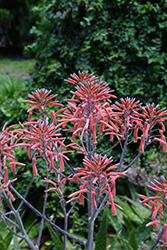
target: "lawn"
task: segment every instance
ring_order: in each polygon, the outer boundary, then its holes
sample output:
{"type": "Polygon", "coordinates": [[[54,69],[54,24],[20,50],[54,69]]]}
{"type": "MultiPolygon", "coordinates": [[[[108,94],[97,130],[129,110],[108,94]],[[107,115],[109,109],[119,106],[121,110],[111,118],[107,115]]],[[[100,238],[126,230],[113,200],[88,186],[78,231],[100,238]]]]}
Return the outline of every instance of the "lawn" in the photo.
{"type": "Polygon", "coordinates": [[[33,69],[34,63],[35,65],[35,60],[31,59],[26,59],[13,57],[9,58],[0,57],[0,94],[1,102],[2,102],[7,98],[12,98],[17,92],[18,96],[21,92],[21,91],[25,89],[25,87],[24,83],[26,79],[28,79],[33,69]]]}
{"type": "Polygon", "coordinates": [[[28,78],[33,68],[35,61],[34,59],[29,59],[15,58],[6,58],[0,57],[0,78],[2,78],[8,75],[10,75],[16,78],[17,79],[24,79],[28,78]]]}

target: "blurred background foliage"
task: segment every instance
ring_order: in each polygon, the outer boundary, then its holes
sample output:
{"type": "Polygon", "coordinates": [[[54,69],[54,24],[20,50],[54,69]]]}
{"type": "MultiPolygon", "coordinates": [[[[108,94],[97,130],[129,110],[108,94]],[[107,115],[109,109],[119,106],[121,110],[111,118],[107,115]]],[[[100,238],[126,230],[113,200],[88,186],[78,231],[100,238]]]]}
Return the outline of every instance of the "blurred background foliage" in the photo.
{"type": "MultiPolygon", "coordinates": [[[[1,128],[5,121],[9,124],[23,122],[27,119],[26,107],[22,102],[30,91],[43,87],[49,89],[58,94],[58,98],[61,103],[65,103],[65,99],[70,97],[70,91],[75,87],[63,81],[72,73],[85,70],[98,76],[103,80],[108,82],[111,88],[119,98],[129,96],[140,100],[144,103],[155,102],[166,108],[167,102],[167,10],[167,0],[152,1],[104,0],[40,0],[0,0],[0,53],[4,55],[11,53],[22,55],[33,58],[33,60],[11,60],[7,62],[8,68],[4,68],[5,63],[4,58],[0,58],[0,123],[1,128]],[[15,70],[10,65],[11,61],[15,70]]],[[[150,215],[143,216],[140,212],[133,188],[129,188],[128,181],[124,179],[117,184],[118,196],[126,195],[130,199],[116,200],[125,209],[116,219],[111,216],[111,212],[108,213],[107,249],[137,249],[137,245],[141,245],[141,249],[146,249],[143,242],[147,242],[150,247],[154,240],[151,229],[145,231],[145,224],[150,215]],[[131,238],[135,239],[134,244],[131,238]]],[[[31,175],[32,163],[28,159],[25,151],[19,150],[15,153],[19,161],[26,162],[26,167],[19,167],[16,188],[24,194],[31,175]]],[[[74,209],[70,221],[70,232],[86,237],[86,228],[87,222],[86,209],[80,206],[74,209]]],[[[43,187],[38,178],[35,178],[28,199],[41,210],[42,203],[43,187]]],[[[53,193],[49,193],[48,214],[54,215],[53,220],[57,221],[58,225],[62,225],[62,214],[58,200],[53,193]]],[[[23,216],[26,218],[27,228],[30,228],[33,223],[37,226],[34,215],[28,209],[23,216]]],[[[138,150],[137,146],[130,146],[130,150],[127,155],[125,164],[129,162],[138,150]]],[[[71,163],[73,167],[82,164],[81,157],[77,158],[73,153],[71,163]]],[[[115,160],[119,159],[121,153],[116,147],[116,151],[109,152],[108,156],[112,155],[115,160]]],[[[1,240],[7,245],[12,238],[7,232],[1,240]]],[[[150,155],[151,151],[142,156],[140,163],[144,168],[146,163],[146,156],[150,155]]],[[[44,177],[43,166],[39,164],[38,171],[40,179],[44,177]]],[[[104,141],[100,146],[100,150],[104,151],[109,147],[108,142],[104,141]]],[[[66,190],[67,196],[75,188],[70,184],[66,190]]],[[[54,244],[50,239],[46,249],[54,249],[54,244]]],[[[96,223],[96,233],[100,230],[99,226],[101,220],[101,215],[96,223]]],[[[68,242],[70,250],[73,242],[68,242]]],[[[67,135],[67,140],[70,140],[70,135],[67,135]]],[[[153,158],[158,153],[156,149],[153,158]]],[[[48,234],[48,229],[44,233],[48,234]]],[[[60,234],[56,232],[60,238],[60,234]]]]}
{"type": "Polygon", "coordinates": [[[56,90],[60,95],[62,102],[68,95],[69,91],[73,86],[63,82],[63,79],[68,77],[72,73],[84,70],[88,70],[101,77],[110,84],[111,88],[116,90],[116,94],[119,98],[123,96],[132,96],[138,98],[145,103],[150,102],[160,103],[163,107],[167,102],[167,70],[166,66],[167,60],[167,0],[154,1],[104,0],[89,1],[85,0],[72,1],[64,0],[44,0],[38,5],[33,8],[34,13],[40,18],[31,29],[31,33],[37,36],[34,43],[25,48],[25,52],[35,56],[36,62],[34,73],[31,78],[31,82],[56,90]]]}

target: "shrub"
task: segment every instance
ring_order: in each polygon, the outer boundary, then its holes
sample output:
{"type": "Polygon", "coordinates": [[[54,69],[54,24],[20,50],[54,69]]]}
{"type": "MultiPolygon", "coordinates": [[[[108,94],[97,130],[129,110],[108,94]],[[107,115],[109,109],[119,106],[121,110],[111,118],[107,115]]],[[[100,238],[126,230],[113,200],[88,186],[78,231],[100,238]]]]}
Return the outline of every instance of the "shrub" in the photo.
{"type": "Polygon", "coordinates": [[[37,38],[35,42],[30,46],[26,47],[26,52],[33,52],[37,61],[34,73],[31,80],[39,86],[46,86],[60,94],[61,101],[68,96],[70,89],[63,81],[71,72],[75,72],[80,69],[85,70],[89,70],[100,76],[108,82],[112,88],[116,88],[116,94],[119,98],[122,96],[132,96],[138,98],[144,102],[153,102],[158,103],[163,106],[167,104],[166,98],[167,90],[167,71],[166,67],[167,59],[167,25],[166,20],[167,16],[166,9],[166,1],[161,0],[157,3],[154,1],[148,1],[108,0],[100,0],[92,1],[82,0],[78,1],[58,0],[44,0],[41,4],[33,9],[40,16],[40,21],[31,29],[31,33],[35,34],[37,38]]]}

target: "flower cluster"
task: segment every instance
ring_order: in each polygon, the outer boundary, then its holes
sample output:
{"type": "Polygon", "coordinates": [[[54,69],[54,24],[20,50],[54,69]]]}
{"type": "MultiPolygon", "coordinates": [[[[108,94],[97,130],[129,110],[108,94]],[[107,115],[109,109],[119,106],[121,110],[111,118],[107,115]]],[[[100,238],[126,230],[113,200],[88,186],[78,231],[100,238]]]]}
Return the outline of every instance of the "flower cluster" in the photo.
{"type": "Polygon", "coordinates": [[[152,139],[160,141],[160,143],[163,147],[165,153],[167,150],[167,145],[165,137],[162,133],[166,130],[163,122],[167,119],[167,109],[159,109],[159,105],[148,104],[144,108],[139,101],[135,101],[135,98],[131,99],[127,97],[124,99],[122,98],[120,103],[117,101],[113,106],[106,108],[107,114],[112,114],[112,120],[115,121],[116,126],[119,131],[119,135],[114,133],[113,121],[111,125],[111,119],[107,120],[106,122],[102,121],[106,126],[108,128],[105,130],[105,134],[111,134],[111,141],[113,141],[114,134],[118,139],[125,140],[125,137],[132,133],[132,130],[135,144],[140,139],[140,152],[143,153],[147,145],[152,142],[152,139]],[[156,136],[158,130],[160,138],[156,136]],[[118,113],[112,113],[111,111],[115,110],[118,113]],[[160,127],[154,127],[159,123],[160,127]]]}
{"type": "Polygon", "coordinates": [[[43,119],[48,112],[48,107],[51,106],[55,105],[61,107],[64,105],[58,103],[58,101],[53,101],[53,99],[58,95],[53,95],[51,94],[51,90],[49,91],[43,88],[44,89],[39,89],[34,92],[33,93],[28,95],[30,99],[31,100],[26,100],[23,102],[29,104],[33,105],[28,111],[30,114],[31,116],[31,111],[35,109],[37,109],[39,112],[41,116],[43,119]]]}
{"type": "Polygon", "coordinates": [[[63,150],[67,147],[64,143],[64,139],[59,132],[60,130],[61,129],[56,129],[54,125],[49,123],[47,118],[45,121],[39,120],[37,122],[31,121],[33,122],[28,122],[24,124],[21,124],[22,128],[23,129],[18,129],[16,130],[20,135],[22,139],[24,142],[24,146],[29,148],[28,153],[29,159],[32,159],[33,171],[34,175],[38,176],[35,162],[37,157],[41,157],[48,162],[50,166],[51,172],[53,171],[54,163],[54,159],[57,163],[59,160],[60,170],[61,172],[64,171],[64,163],[63,158],[67,159],[68,161],[68,157],[64,154],[72,151],[67,151],[63,150]]]}
{"type": "Polygon", "coordinates": [[[14,148],[15,148],[20,145],[22,145],[22,143],[19,143],[19,140],[21,139],[17,138],[17,137],[14,130],[13,131],[9,131],[16,125],[14,125],[7,127],[6,128],[6,124],[5,124],[2,129],[2,133],[0,135],[0,185],[1,183],[0,189],[4,189],[10,196],[11,199],[14,200],[14,196],[12,194],[9,190],[9,184],[15,181],[16,179],[9,180],[8,175],[8,168],[10,167],[11,170],[14,175],[16,172],[16,165],[23,166],[25,166],[25,164],[18,162],[14,161],[15,158],[14,153],[14,148]]]}
{"type": "Polygon", "coordinates": [[[106,107],[106,115],[107,119],[106,122],[102,122],[106,125],[107,129],[105,130],[105,134],[110,134],[110,139],[112,142],[114,138],[114,134],[116,136],[118,140],[124,140],[129,131],[135,128],[141,127],[141,123],[142,121],[136,113],[140,111],[141,109],[141,104],[139,101],[135,101],[135,98],[131,99],[127,97],[128,98],[121,98],[121,102],[116,101],[116,103],[110,107],[106,107]],[[113,122],[111,122],[111,116],[114,123],[115,121],[115,125],[117,128],[117,133],[119,130],[119,135],[118,133],[116,134],[114,133],[114,129],[113,122]]]}
{"type": "Polygon", "coordinates": [[[63,105],[57,102],[52,100],[58,95],[52,95],[51,92],[45,89],[39,89],[34,92],[28,95],[30,99],[23,102],[25,103],[33,105],[28,111],[29,115],[28,122],[24,123],[25,124],[20,124],[22,128],[16,130],[20,137],[23,141],[25,149],[28,147],[28,153],[29,159],[32,159],[33,172],[36,177],[38,174],[36,163],[36,157],[42,157],[50,166],[51,173],[53,170],[55,161],[57,167],[59,165],[60,172],[64,172],[64,157],[67,161],[69,159],[65,154],[72,151],[68,151],[65,149],[69,146],[64,144],[65,138],[61,137],[60,129],[55,126],[57,122],[56,117],[57,113],[62,112],[61,109],[56,112],[52,110],[49,112],[49,106],[57,106],[62,107],[63,105]],[[33,112],[35,114],[40,114],[40,118],[36,122],[32,116],[33,112]],[[50,123],[48,117],[50,113],[52,116],[52,122],[50,123]],[[33,110],[37,110],[37,112],[33,110]]]}
{"type": "Polygon", "coordinates": [[[108,204],[111,204],[113,216],[114,215],[116,214],[115,206],[121,208],[116,204],[114,203],[114,199],[116,192],[116,186],[115,182],[117,178],[124,176],[126,173],[126,171],[121,173],[115,172],[113,172],[117,165],[109,166],[112,162],[112,157],[109,158],[109,159],[105,156],[100,156],[102,155],[95,154],[90,161],[86,156],[84,159],[84,168],[77,168],[75,169],[77,173],[73,176],[74,177],[69,179],[72,181],[77,181],[83,184],[80,186],[80,190],[73,193],[69,196],[71,198],[68,202],[78,199],[80,199],[81,204],[84,204],[84,193],[90,192],[94,209],[98,209],[97,208],[99,204],[100,197],[103,193],[108,192],[109,196],[109,200],[108,204]]]}
{"type": "Polygon", "coordinates": [[[158,224],[164,227],[163,238],[162,237],[163,243],[161,246],[162,248],[167,247],[167,221],[166,217],[167,209],[167,182],[164,177],[161,177],[162,183],[161,183],[156,180],[155,179],[155,183],[153,182],[150,183],[152,184],[148,187],[152,190],[157,193],[157,195],[149,197],[139,194],[139,196],[142,200],[141,202],[142,204],[150,209],[152,214],[152,217],[150,218],[153,220],[146,225],[147,227],[153,224],[154,230],[158,231],[158,224]]]}
{"type": "MultiPolygon", "coordinates": [[[[113,90],[110,90],[107,84],[101,81],[93,75],[88,75],[88,72],[79,72],[79,76],[75,74],[71,75],[72,79],[65,80],[68,82],[76,85],[76,92],[71,91],[73,95],[71,99],[67,100],[68,106],[63,115],[59,116],[63,118],[60,122],[59,126],[65,126],[69,122],[74,122],[74,129],[71,131],[73,132],[72,141],[75,141],[75,137],[78,136],[82,140],[84,134],[86,130],[93,134],[93,143],[96,144],[97,142],[97,138],[96,133],[98,126],[100,126],[99,130],[99,134],[101,134],[105,126],[105,125],[100,122],[105,119],[106,107],[109,106],[110,101],[109,98],[114,98],[116,97],[112,94],[113,90]]],[[[114,129],[117,130],[116,126],[114,126],[114,129]]]]}
{"type": "Polygon", "coordinates": [[[141,140],[140,147],[140,151],[143,152],[146,143],[151,143],[152,138],[155,140],[157,138],[155,134],[156,131],[156,134],[158,130],[159,134],[159,135],[162,139],[163,131],[165,131],[165,127],[163,122],[167,119],[167,112],[166,108],[162,109],[159,109],[159,105],[156,105],[155,107],[154,103],[152,104],[147,104],[146,107],[142,107],[142,110],[143,114],[139,114],[139,116],[143,118],[142,134],[140,138],[141,140]],[[161,129],[158,126],[156,129],[156,125],[160,125],[161,129]]]}
{"type": "MultiPolygon", "coordinates": [[[[105,156],[100,156],[102,155],[95,154],[95,156],[90,161],[86,156],[84,159],[84,168],[77,168],[75,169],[77,173],[72,177],[67,179],[70,181],[76,182],[81,184],[80,186],[80,190],[77,191],[69,195],[70,200],[66,201],[68,203],[74,200],[80,200],[81,204],[84,205],[85,194],[90,192],[92,201],[93,207],[96,210],[98,207],[100,201],[100,197],[103,193],[108,192],[109,196],[109,201],[106,203],[111,205],[112,213],[114,215],[116,215],[116,211],[115,207],[117,207],[121,209],[121,207],[115,203],[114,202],[114,198],[116,194],[116,182],[115,184],[116,179],[125,175],[127,171],[121,172],[123,173],[114,172],[112,171],[116,168],[117,164],[110,166],[108,165],[110,165],[112,161],[112,157],[109,158],[109,159],[105,156]]],[[[61,194],[61,190],[60,187],[65,184],[66,179],[62,179],[61,182],[59,180],[57,184],[56,183],[50,180],[43,180],[43,182],[51,183],[54,187],[48,189],[47,191],[55,190],[56,193],[61,194]]]]}

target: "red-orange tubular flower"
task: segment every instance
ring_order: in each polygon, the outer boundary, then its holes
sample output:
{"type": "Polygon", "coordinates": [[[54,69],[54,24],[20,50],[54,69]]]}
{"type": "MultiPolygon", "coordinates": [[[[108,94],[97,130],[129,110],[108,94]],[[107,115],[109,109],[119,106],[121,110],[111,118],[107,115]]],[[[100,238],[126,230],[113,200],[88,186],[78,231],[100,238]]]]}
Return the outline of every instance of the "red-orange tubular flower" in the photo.
{"type": "Polygon", "coordinates": [[[62,135],[59,133],[60,129],[56,129],[54,125],[49,123],[47,118],[45,121],[38,120],[37,122],[28,122],[24,124],[21,124],[22,128],[23,129],[17,132],[21,131],[22,135],[22,140],[27,143],[23,144],[29,148],[29,158],[33,158],[33,170],[35,175],[37,175],[37,171],[35,165],[35,161],[33,155],[33,151],[36,156],[41,155],[46,161],[46,157],[50,165],[51,173],[53,170],[54,160],[54,158],[57,162],[59,158],[60,171],[64,171],[64,165],[63,158],[66,158],[68,161],[68,157],[63,154],[67,153],[72,151],[64,151],[64,149],[69,145],[65,146],[63,137],[59,137],[62,135]]]}
{"type": "MultiPolygon", "coordinates": [[[[112,107],[107,107],[107,112],[110,113],[110,110],[117,112],[115,117],[115,119],[113,115],[112,119],[114,122],[114,118],[120,133],[119,138],[124,140],[126,135],[131,131],[133,131],[134,141],[135,143],[139,138],[140,142],[140,152],[143,153],[147,144],[151,143],[153,139],[158,140],[163,147],[165,153],[167,150],[167,145],[165,137],[163,133],[165,130],[164,121],[167,120],[167,109],[159,109],[159,105],[151,104],[147,104],[144,108],[140,102],[135,100],[136,99],[132,99],[128,98],[122,98],[120,103],[116,102],[112,107]],[[157,130],[160,134],[160,138],[157,137],[157,130]],[[140,137],[139,134],[139,129],[140,131],[140,137]]],[[[113,128],[110,119],[109,121],[103,122],[108,127],[105,131],[105,134],[113,134],[113,128]]]]}
{"type": "Polygon", "coordinates": [[[167,205],[167,182],[164,177],[161,177],[162,182],[158,182],[156,179],[153,183],[152,181],[150,186],[148,186],[148,187],[158,194],[157,195],[149,197],[147,197],[143,195],[138,194],[141,199],[142,199],[141,203],[147,207],[150,208],[152,215],[151,219],[153,220],[146,225],[147,226],[153,225],[154,229],[154,230],[158,230],[158,224],[160,224],[164,226],[164,227],[163,246],[160,247],[162,247],[167,246],[167,225],[164,219],[165,217],[166,219],[167,205]]]}
{"type": "Polygon", "coordinates": [[[165,131],[165,127],[163,123],[166,119],[167,121],[167,112],[166,108],[160,109],[159,111],[159,105],[156,105],[156,107],[154,103],[152,104],[146,104],[146,106],[144,107],[142,107],[142,114],[138,113],[137,113],[143,120],[144,121],[143,126],[143,134],[146,139],[148,136],[149,131],[153,131],[153,129],[158,123],[160,126],[162,131],[165,131]]]}
{"type": "MultiPolygon", "coordinates": [[[[142,107],[142,114],[138,114],[143,120],[143,125],[142,129],[143,137],[143,148],[145,143],[145,142],[149,143],[153,142],[150,140],[152,139],[160,141],[160,145],[163,146],[163,149],[165,153],[167,150],[166,140],[164,136],[163,137],[163,133],[165,130],[164,121],[167,120],[167,112],[166,108],[160,109],[159,111],[159,105],[156,105],[155,107],[154,103],[152,104],[146,104],[146,107],[142,107]],[[160,138],[157,137],[157,131],[159,131],[159,136],[160,138]],[[158,124],[159,126],[159,127],[157,126],[158,124]]],[[[142,149],[142,144],[141,147],[142,149]]]]}
{"type": "Polygon", "coordinates": [[[136,110],[138,113],[141,109],[141,105],[140,101],[136,101],[136,99],[135,98],[131,98],[127,97],[128,98],[121,98],[121,102],[119,103],[117,100],[116,102],[112,107],[112,109],[117,111],[119,114],[117,118],[117,121],[119,125],[124,125],[124,130],[126,130],[126,128],[132,128],[134,123],[140,123],[141,121],[138,116],[137,114],[136,116],[136,110]]]}
{"type": "MultiPolygon", "coordinates": [[[[69,122],[74,122],[74,129],[72,130],[73,134],[72,139],[74,141],[76,136],[79,136],[82,141],[82,139],[85,131],[89,131],[92,135],[94,144],[98,143],[97,142],[96,133],[97,127],[101,121],[101,120],[105,119],[104,114],[105,116],[105,107],[111,102],[109,98],[114,98],[116,97],[112,94],[113,90],[108,87],[108,84],[104,83],[97,78],[92,74],[88,75],[88,72],[79,72],[77,76],[76,74],[71,75],[72,78],[65,81],[76,85],[76,91],[70,91],[73,95],[72,99],[67,100],[68,104],[68,108],[65,110],[63,115],[59,116],[63,118],[58,126],[65,126],[69,122]]],[[[103,126],[103,130],[105,126],[103,126]]]]}
{"type": "Polygon", "coordinates": [[[29,112],[30,112],[35,109],[38,109],[43,119],[44,113],[48,113],[48,107],[54,105],[62,107],[63,105],[58,103],[57,101],[53,101],[53,99],[58,95],[53,95],[51,94],[51,90],[49,91],[43,88],[44,89],[37,89],[36,91],[31,94],[28,95],[31,100],[25,100],[24,103],[27,103],[33,105],[28,111],[29,112]]]}
{"type": "Polygon", "coordinates": [[[76,199],[80,199],[81,203],[83,204],[84,193],[90,192],[91,194],[93,207],[96,209],[99,203],[100,196],[105,192],[109,192],[109,203],[111,204],[112,210],[113,215],[116,215],[115,206],[120,207],[116,204],[115,204],[113,200],[116,193],[115,182],[116,179],[125,175],[126,171],[121,173],[111,171],[116,168],[117,164],[116,164],[112,166],[108,166],[110,165],[112,161],[112,157],[108,158],[104,156],[96,154],[92,158],[92,160],[89,160],[86,156],[84,159],[84,168],[78,168],[74,169],[79,173],[77,173],[73,176],[74,177],[69,179],[72,181],[78,181],[84,184],[80,186],[80,190],[73,193],[69,196],[71,198],[68,202],[72,201],[76,199]]]}
{"type": "Polygon", "coordinates": [[[60,181],[59,182],[60,175],[58,175],[58,178],[57,183],[52,181],[52,180],[47,179],[43,180],[42,181],[46,183],[52,184],[54,187],[52,187],[46,190],[45,192],[54,191],[59,195],[61,195],[62,197],[63,193],[61,189],[63,185],[64,186],[66,182],[66,178],[64,178],[60,181]]]}
{"type": "MultiPolygon", "coordinates": [[[[3,178],[0,174],[0,181],[1,187],[0,185],[0,190],[5,190],[5,193],[6,191],[9,195],[9,196],[13,202],[15,199],[13,195],[8,188],[8,185],[13,182],[17,180],[17,178],[16,178],[12,180],[8,180],[7,183],[5,183],[1,184],[1,179],[3,179],[3,178]]],[[[7,174],[7,168],[5,171],[5,174],[7,174]]]]}
{"type": "Polygon", "coordinates": [[[11,180],[10,180],[8,176],[9,166],[14,174],[16,171],[16,165],[25,166],[25,164],[19,162],[15,162],[14,160],[15,158],[13,149],[17,147],[20,144],[16,143],[18,142],[18,139],[15,134],[14,136],[14,131],[10,131],[10,129],[14,127],[16,125],[14,125],[7,127],[6,128],[6,124],[5,124],[2,129],[2,133],[0,133],[0,189],[6,190],[4,191],[7,192],[12,200],[14,200],[14,198],[12,194],[9,190],[8,188],[9,184],[17,180],[16,178],[11,180]],[[3,179],[3,185],[1,182],[3,179]]]}
{"type": "Polygon", "coordinates": [[[15,173],[16,171],[15,165],[25,166],[25,164],[19,162],[15,162],[14,159],[15,157],[14,152],[14,148],[15,148],[20,145],[19,140],[15,134],[14,135],[15,131],[16,130],[10,131],[11,128],[15,126],[16,125],[9,126],[11,127],[6,128],[6,124],[5,124],[2,130],[2,133],[0,133],[0,169],[2,170],[3,166],[5,168],[9,163],[9,167],[10,166],[12,172],[15,173]],[[8,162],[8,164],[6,163],[8,162]]]}
{"type": "Polygon", "coordinates": [[[105,112],[109,114],[113,112],[112,117],[112,123],[111,123],[111,116],[108,117],[110,118],[106,120],[105,124],[107,128],[105,131],[105,134],[111,134],[111,142],[113,139],[114,134],[118,139],[120,139],[124,140],[126,135],[127,135],[129,131],[135,129],[135,136],[137,139],[137,134],[138,130],[142,125],[142,119],[135,113],[138,112],[141,110],[141,104],[140,102],[135,100],[135,98],[130,99],[132,98],[126,97],[128,98],[121,98],[121,102],[116,101],[116,103],[110,107],[107,107],[105,112]],[[114,122],[114,120],[119,132],[120,130],[119,135],[113,133],[113,126],[112,124],[114,122]]]}

